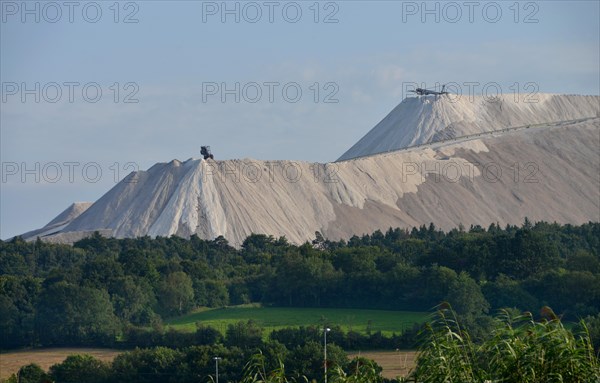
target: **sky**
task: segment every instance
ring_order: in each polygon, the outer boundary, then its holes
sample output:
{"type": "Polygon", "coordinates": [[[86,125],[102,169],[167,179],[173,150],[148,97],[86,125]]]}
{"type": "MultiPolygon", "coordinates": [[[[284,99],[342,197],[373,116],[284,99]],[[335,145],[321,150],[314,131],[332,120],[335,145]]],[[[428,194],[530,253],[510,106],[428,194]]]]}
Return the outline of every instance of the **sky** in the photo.
{"type": "Polygon", "coordinates": [[[334,161],[365,134],[417,86],[434,87],[448,83],[461,95],[501,92],[505,94],[561,93],[598,95],[600,91],[600,1],[317,1],[83,1],[0,1],[0,74],[2,97],[0,108],[1,191],[0,196],[0,239],[5,239],[43,226],[75,201],[95,201],[131,171],[147,169],[156,163],[200,157],[200,145],[210,145],[216,159],[250,158],[266,160],[334,161]]]}

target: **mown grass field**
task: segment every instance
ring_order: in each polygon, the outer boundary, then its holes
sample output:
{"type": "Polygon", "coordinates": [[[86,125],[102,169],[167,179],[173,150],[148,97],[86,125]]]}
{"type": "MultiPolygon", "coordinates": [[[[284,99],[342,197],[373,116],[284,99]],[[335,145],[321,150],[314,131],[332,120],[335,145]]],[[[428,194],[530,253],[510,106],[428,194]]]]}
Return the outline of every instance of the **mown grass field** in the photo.
{"type": "Polygon", "coordinates": [[[374,360],[377,363],[383,368],[382,372],[382,376],[389,379],[394,379],[398,377],[406,377],[416,366],[416,360],[418,355],[417,351],[407,350],[398,350],[394,351],[378,351],[356,352],[352,352],[348,354],[349,358],[353,358],[359,356],[374,360]]]}
{"type": "Polygon", "coordinates": [[[103,361],[110,362],[123,350],[119,350],[96,348],[46,348],[44,349],[24,350],[2,353],[0,355],[0,380],[9,379],[10,375],[17,372],[22,366],[32,363],[36,363],[43,369],[47,371],[52,365],[63,362],[67,356],[75,354],[87,354],[103,361]]]}
{"type": "MultiPolygon", "coordinates": [[[[166,321],[164,326],[180,331],[196,331],[196,322],[211,326],[225,334],[228,325],[241,321],[253,320],[265,329],[265,337],[273,330],[282,328],[315,325],[339,326],[346,331],[352,330],[364,333],[369,329],[373,332],[380,331],[385,335],[398,334],[418,323],[424,322],[428,317],[428,312],[413,312],[378,310],[315,308],[289,308],[263,307],[252,305],[245,305],[218,309],[199,309],[192,313],[166,321]]],[[[20,367],[30,363],[38,363],[45,371],[52,365],[63,361],[70,354],[88,354],[105,361],[110,361],[119,353],[124,351],[117,350],[86,348],[53,348],[10,352],[0,354],[0,379],[6,379],[20,367]]],[[[384,376],[389,377],[404,376],[414,365],[415,351],[370,351],[359,354],[375,360],[384,368],[384,376]]],[[[358,355],[358,352],[351,352],[351,356],[358,355]]]]}
{"type": "Polygon", "coordinates": [[[340,309],[326,308],[294,308],[242,306],[211,309],[200,309],[187,315],[171,319],[165,322],[167,328],[183,331],[195,331],[197,322],[201,324],[211,326],[224,333],[228,325],[241,321],[253,320],[269,333],[273,330],[288,327],[294,327],[314,325],[321,326],[325,324],[329,326],[339,325],[344,331],[353,330],[361,333],[381,331],[384,335],[400,334],[405,330],[412,327],[414,323],[422,323],[427,319],[428,313],[424,312],[391,311],[383,310],[340,309]]]}
{"type": "MultiPolygon", "coordinates": [[[[9,378],[11,374],[16,373],[21,366],[31,363],[35,363],[47,371],[49,367],[55,364],[60,363],[69,355],[78,354],[88,354],[106,362],[112,361],[119,353],[124,352],[123,350],[118,350],[95,348],[50,348],[48,349],[27,350],[10,352],[0,354],[0,381],[9,378]]],[[[350,358],[360,356],[375,360],[383,369],[382,376],[389,378],[395,378],[399,376],[406,376],[411,369],[415,367],[415,360],[417,355],[416,351],[409,351],[399,350],[397,351],[382,351],[352,352],[348,354],[350,358]]]]}

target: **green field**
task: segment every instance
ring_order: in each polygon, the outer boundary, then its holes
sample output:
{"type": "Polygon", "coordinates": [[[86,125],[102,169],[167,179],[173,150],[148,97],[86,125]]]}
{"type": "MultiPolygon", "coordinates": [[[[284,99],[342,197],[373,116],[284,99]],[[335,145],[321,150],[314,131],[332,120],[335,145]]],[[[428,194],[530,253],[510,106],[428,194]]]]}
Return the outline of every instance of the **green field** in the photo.
{"type": "Polygon", "coordinates": [[[238,306],[214,309],[200,309],[187,315],[166,321],[166,327],[184,331],[195,331],[197,322],[203,325],[211,326],[224,333],[228,324],[251,319],[264,328],[268,333],[275,329],[314,325],[321,326],[325,324],[329,326],[340,325],[345,331],[352,330],[365,334],[369,328],[372,332],[381,331],[384,335],[399,334],[405,330],[412,327],[414,323],[422,323],[427,319],[428,313],[424,312],[391,311],[383,310],[342,309],[324,308],[290,308],[247,306],[238,306]]]}

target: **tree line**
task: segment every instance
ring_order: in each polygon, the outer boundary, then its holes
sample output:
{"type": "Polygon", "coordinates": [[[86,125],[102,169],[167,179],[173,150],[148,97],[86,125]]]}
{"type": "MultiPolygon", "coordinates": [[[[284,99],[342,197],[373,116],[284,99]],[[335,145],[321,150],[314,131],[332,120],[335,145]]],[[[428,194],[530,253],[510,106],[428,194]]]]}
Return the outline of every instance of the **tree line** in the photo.
{"type": "MultiPolygon", "coordinates": [[[[495,316],[491,330],[479,343],[473,342],[470,334],[448,303],[442,303],[435,314],[421,332],[420,350],[415,367],[406,377],[387,379],[381,376],[382,369],[375,362],[359,357],[349,361],[339,347],[331,345],[326,363],[329,368],[325,371],[321,358],[321,344],[310,339],[310,332],[304,340],[304,346],[290,349],[275,340],[262,342],[257,337],[257,343],[243,347],[218,345],[209,346],[199,345],[177,349],[158,347],[147,349],[136,349],[119,355],[110,363],[102,362],[88,355],[71,355],[62,362],[54,365],[46,372],[35,364],[26,365],[8,379],[6,383],[94,383],[125,382],[129,383],[214,382],[216,371],[212,369],[213,361],[221,363],[221,381],[247,383],[286,383],[323,381],[326,373],[331,383],[426,383],[449,382],[478,383],[494,382],[517,383],[595,383],[600,377],[600,364],[594,351],[586,322],[582,321],[571,330],[566,329],[557,315],[549,307],[544,307],[537,319],[530,313],[512,313],[508,310],[502,310],[495,316]]],[[[233,333],[237,331],[232,324],[227,331],[233,333]]]]}
{"type": "Polygon", "coordinates": [[[432,224],[409,230],[398,228],[331,242],[317,232],[313,241],[298,245],[290,244],[286,239],[258,234],[249,235],[238,250],[221,237],[212,240],[172,237],[122,239],[106,238],[96,234],[71,246],[45,243],[41,241],[26,242],[19,238],[0,242],[0,329],[3,349],[31,346],[115,345],[121,342],[130,346],[144,343],[139,329],[154,328],[159,339],[163,319],[186,313],[199,306],[218,307],[254,302],[276,306],[360,308],[425,311],[444,301],[450,302],[475,338],[484,335],[493,323],[489,315],[504,307],[537,313],[544,306],[550,306],[565,319],[575,320],[586,316],[591,324],[600,321],[600,223],[589,223],[577,226],[542,222],[533,224],[527,220],[520,226],[460,227],[447,232],[438,229],[432,224]]]}

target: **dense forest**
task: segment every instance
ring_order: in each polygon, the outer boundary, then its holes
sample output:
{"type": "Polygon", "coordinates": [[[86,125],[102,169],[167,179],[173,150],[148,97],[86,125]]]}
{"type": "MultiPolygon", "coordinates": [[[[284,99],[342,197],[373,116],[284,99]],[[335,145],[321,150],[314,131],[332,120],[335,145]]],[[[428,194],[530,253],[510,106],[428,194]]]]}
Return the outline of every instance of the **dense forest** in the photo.
{"type": "Polygon", "coordinates": [[[30,346],[75,345],[110,345],[134,336],[137,328],[160,328],[163,318],[180,315],[200,306],[217,307],[254,302],[277,306],[370,308],[426,311],[443,301],[450,302],[465,323],[485,330],[490,315],[502,307],[537,313],[544,306],[551,306],[563,319],[574,320],[585,317],[598,317],[600,310],[600,223],[590,223],[579,226],[539,223],[533,224],[527,221],[522,226],[458,228],[446,233],[431,225],[410,230],[394,229],[335,242],[324,239],[317,231],[314,241],[299,246],[264,235],[250,235],[239,249],[234,249],[222,236],[213,240],[145,237],[134,239],[115,239],[94,235],[71,246],[24,241],[19,238],[0,243],[0,328],[3,349],[30,346]]]}

